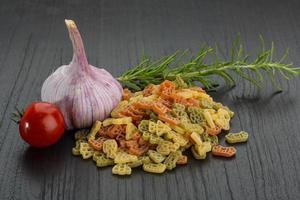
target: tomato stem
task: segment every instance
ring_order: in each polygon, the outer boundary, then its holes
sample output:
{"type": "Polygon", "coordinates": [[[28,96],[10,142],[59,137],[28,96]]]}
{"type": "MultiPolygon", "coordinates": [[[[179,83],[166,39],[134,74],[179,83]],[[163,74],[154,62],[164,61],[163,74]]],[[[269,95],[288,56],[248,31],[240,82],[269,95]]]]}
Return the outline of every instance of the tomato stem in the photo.
{"type": "Polygon", "coordinates": [[[19,124],[20,120],[23,116],[24,111],[23,109],[21,110],[16,106],[15,105],[15,110],[11,115],[10,119],[17,124],[19,124]]]}

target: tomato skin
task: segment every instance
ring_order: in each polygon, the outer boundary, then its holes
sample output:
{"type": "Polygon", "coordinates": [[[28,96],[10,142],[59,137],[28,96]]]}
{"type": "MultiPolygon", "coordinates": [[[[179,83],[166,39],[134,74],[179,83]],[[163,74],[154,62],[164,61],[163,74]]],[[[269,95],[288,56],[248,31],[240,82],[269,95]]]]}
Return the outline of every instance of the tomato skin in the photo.
{"type": "Polygon", "coordinates": [[[34,102],[27,107],[19,123],[19,129],[20,135],[22,139],[32,146],[37,147],[46,147],[51,145],[55,143],[60,139],[64,132],[65,124],[63,116],[59,108],[54,105],[50,103],[44,102],[34,102]]]}

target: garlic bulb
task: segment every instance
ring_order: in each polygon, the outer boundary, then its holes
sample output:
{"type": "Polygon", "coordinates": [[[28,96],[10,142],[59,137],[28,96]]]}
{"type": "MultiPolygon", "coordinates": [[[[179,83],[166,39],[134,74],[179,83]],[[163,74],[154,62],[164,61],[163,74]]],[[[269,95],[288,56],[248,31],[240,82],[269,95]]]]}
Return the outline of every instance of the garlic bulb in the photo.
{"type": "Polygon", "coordinates": [[[73,46],[73,58],[69,65],[64,65],[60,67],[46,79],[42,86],[41,97],[42,101],[44,101],[56,104],[61,110],[64,116],[65,122],[68,130],[76,128],[83,128],[91,126],[95,120],[102,120],[108,117],[113,108],[116,106],[121,99],[122,93],[122,87],[118,81],[108,72],[104,69],[101,69],[88,64],[82,40],[79,32],[73,20],[65,20],[73,46]]]}

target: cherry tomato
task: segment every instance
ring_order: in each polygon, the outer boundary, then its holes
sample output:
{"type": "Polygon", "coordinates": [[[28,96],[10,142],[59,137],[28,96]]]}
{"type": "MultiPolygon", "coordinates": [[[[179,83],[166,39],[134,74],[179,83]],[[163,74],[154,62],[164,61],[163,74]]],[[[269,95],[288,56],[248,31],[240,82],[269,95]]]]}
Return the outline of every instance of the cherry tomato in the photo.
{"type": "Polygon", "coordinates": [[[59,108],[52,104],[44,102],[34,102],[27,107],[21,118],[19,122],[19,129],[20,135],[23,139],[25,141],[32,146],[37,147],[46,147],[52,145],[58,141],[64,133],[65,125],[63,116],[59,108]]]}

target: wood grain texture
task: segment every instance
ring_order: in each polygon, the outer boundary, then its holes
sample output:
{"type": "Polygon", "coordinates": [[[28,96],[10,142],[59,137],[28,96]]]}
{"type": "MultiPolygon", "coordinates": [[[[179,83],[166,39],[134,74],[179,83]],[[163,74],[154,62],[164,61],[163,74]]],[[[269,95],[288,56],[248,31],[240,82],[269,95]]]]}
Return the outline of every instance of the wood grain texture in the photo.
{"type": "Polygon", "coordinates": [[[272,87],[268,82],[263,90],[259,91],[247,83],[239,81],[238,87],[229,91],[224,88],[213,94],[215,99],[227,105],[235,111],[236,115],[232,122],[232,131],[246,130],[251,134],[247,144],[238,145],[236,158],[227,160],[210,157],[202,162],[191,159],[189,164],[160,176],[145,173],[141,170],[135,170],[131,177],[116,177],[111,174],[111,168],[97,169],[91,161],[84,161],[71,155],[71,148],[73,144],[72,133],[67,133],[59,143],[48,149],[38,150],[30,148],[19,138],[17,126],[10,121],[9,117],[15,105],[23,107],[33,101],[40,99],[40,91],[43,81],[49,74],[59,66],[70,61],[72,56],[71,45],[63,20],[68,17],[76,21],[81,31],[90,63],[96,66],[103,66],[116,76],[135,64],[143,51],[148,55],[157,57],[171,53],[178,49],[190,49],[193,53],[204,43],[219,43],[225,56],[233,39],[239,31],[246,48],[249,52],[255,52],[259,44],[258,35],[262,34],[268,43],[273,40],[281,54],[286,47],[290,47],[290,60],[299,66],[300,34],[300,2],[296,0],[279,1],[251,0],[213,0],[209,1],[189,0],[154,0],[150,1],[132,0],[93,0],[89,1],[71,0],[48,0],[44,1],[32,0],[0,0],[0,179],[0,199],[79,199],[129,199],[173,199],[300,199],[300,130],[299,126],[300,116],[300,78],[287,82],[281,81],[285,92],[275,95],[272,87]]]}

